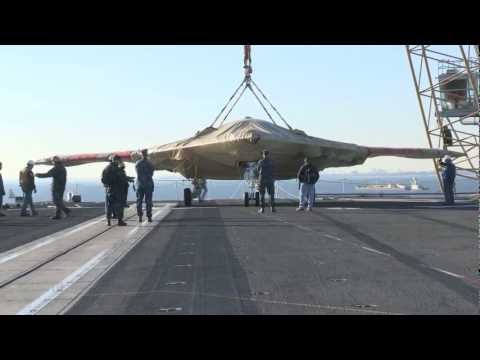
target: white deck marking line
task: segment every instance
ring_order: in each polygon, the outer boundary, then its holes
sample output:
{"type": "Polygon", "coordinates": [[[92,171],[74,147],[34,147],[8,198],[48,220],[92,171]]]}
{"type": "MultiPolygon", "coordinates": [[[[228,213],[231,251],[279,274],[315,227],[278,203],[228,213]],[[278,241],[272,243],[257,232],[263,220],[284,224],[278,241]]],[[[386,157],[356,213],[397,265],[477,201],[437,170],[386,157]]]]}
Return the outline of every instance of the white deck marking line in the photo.
{"type": "Polygon", "coordinates": [[[55,237],[49,237],[42,242],[34,246],[27,249],[22,250],[6,256],[0,259],[0,264],[2,264],[20,256],[36,249],[49,244],[58,239],[55,237]]]}
{"type": "Polygon", "coordinates": [[[98,293],[94,295],[88,295],[93,297],[102,296],[132,296],[142,294],[164,293],[167,294],[177,294],[190,295],[194,294],[209,297],[221,298],[231,300],[250,301],[263,303],[276,304],[291,306],[305,307],[331,310],[350,311],[386,315],[404,315],[403,313],[399,313],[384,311],[353,308],[349,306],[344,306],[326,305],[316,304],[300,303],[277,300],[261,299],[253,297],[243,297],[231,296],[209,293],[204,292],[196,293],[191,291],[171,290],[155,290],[151,291],[127,292],[116,292],[98,293]]]}
{"type": "MultiPolygon", "coordinates": [[[[147,225],[148,223],[148,219],[136,226],[135,227],[134,229],[130,230],[128,234],[126,235],[129,237],[136,233],[139,229],[141,227],[143,227],[147,225]]],[[[156,212],[156,213],[152,215],[152,220],[154,219],[161,213],[168,209],[168,208],[169,207],[165,206],[160,210],[156,212]]]]}
{"type": "Polygon", "coordinates": [[[65,234],[63,235],[65,236],[69,236],[77,232],[85,229],[89,227],[102,221],[102,219],[98,219],[90,223],[88,223],[77,228],[73,229],[65,234]]]}
{"type": "Polygon", "coordinates": [[[321,236],[322,236],[333,239],[337,241],[343,242],[347,242],[346,241],[342,239],[332,235],[328,234],[321,234],[321,236]]]}
{"type": "MultiPolygon", "coordinates": [[[[129,245],[125,248],[121,249],[120,254],[104,268],[95,278],[90,284],[83,288],[70,302],[66,304],[60,312],[57,312],[58,315],[62,315],[66,313],[81,297],[88,293],[89,290],[94,287],[97,282],[111,269],[120,261],[124,258],[124,256],[136,246],[147,234],[151,232],[153,228],[147,228],[146,232],[138,237],[129,239],[124,243],[129,245]]],[[[162,207],[153,207],[153,209],[160,209],[152,218],[162,214],[164,219],[170,212],[170,211],[175,204],[168,203],[162,207]]],[[[100,262],[105,258],[109,257],[113,254],[117,254],[118,248],[114,247],[109,249],[108,248],[108,253],[104,255],[100,262]]]]}
{"type": "Polygon", "coordinates": [[[193,207],[178,207],[171,209],[174,210],[183,210],[200,209],[216,209],[219,207],[199,207],[195,206],[193,207]]]}
{"type": "Polygon", "coordinates": [[[45,292],[39,297],[19,311],[18,311],[16,315],[33,315],[39,311],[49,303],[57,297],[64,291],[72,285],[84,275],[96,266],[100,262],[107,252],[107,250],[104,250],[86,263],[59,283],[54,286],[45,292]]]}
{"type": "Polygon", "coordinates": [[[297,225],[299,224],[292,223],[282,218],[278,217],[269,217],[269,219],[273,219],[280,222],[293,226],[301,230],[311,232],[316,232],[314,230],[309,228],[302,225],[297,225]]]}
{"type": "Polygon", "coordinates": [[[386,256],[391,257],[391,255],[371,248],[362,246],[363,249],[368,251],[380,254],[386,256]]]}
{"type": "Polygon", "coordinates": [[[312,232],[312,229],[309,228],[301,225],[295,225],[296,227],[302,230],[312,232]]]}
{"type": "Polygon", "coordinates": [[[458,274],[457,274],[441,269],[434,267],[429,267],[432,269],[446,274],[457,278],[464,278],[466,277],[458,274]]]}
{"type": "Polygon", "coordinates": [[[450,205],[431,206],[424,206],[418,205],[420,206],[415,206],[415,208],[419,208],[436,209],[446,209],[463,207],[467,207],[478,208],[478,204],[472,203],[474,204],[468,204],[450,205]]]}
{"type": "Polygon", "coordinates": [[[360,210],[363,208],[356,208],[340,207],[327,207],[323,209],[332,210],[360,210]]]}
{"type": "Polygon", "coordinates": [[[100,219],[96,220],[92,220],[84,225],[78,224],[81,225],[68,232],[64,233],[64,230],[60,231],[60,234],[56,236],[49,236],[45,238],[46,239],[35,244],[9,254],[1,258],[0,259],[0,264],[2,264],[20,256],[30,252],[44,246],[49,244],[62,238],[70,235],[76,232],[84,229],[93,225],[103,220],[100,219]]]}
{"type": "MultiPolygon", "coordinates": [[[[361,247],[365,250],[380,254],[382,255],[391,257],[391,255],[371,248],[362,246],[355,243],[351,241],[348,241],[332,235],[324,233],[321,233],[318,235],[322,236],[341,242],[347,243],[353,246],[361,247]]],[[[288,224],[305,231],[316,233],[314,229],[309,228],[302,225],[294,224],[287,221],[281,218],[277,218],[278,221],[288,224]]]]}
{"type": "Polygon", "coordinates": [[[166,285],[186,285],[186,282],[184,281],[169,281],[171,282],[167,282],[166,285]]]}

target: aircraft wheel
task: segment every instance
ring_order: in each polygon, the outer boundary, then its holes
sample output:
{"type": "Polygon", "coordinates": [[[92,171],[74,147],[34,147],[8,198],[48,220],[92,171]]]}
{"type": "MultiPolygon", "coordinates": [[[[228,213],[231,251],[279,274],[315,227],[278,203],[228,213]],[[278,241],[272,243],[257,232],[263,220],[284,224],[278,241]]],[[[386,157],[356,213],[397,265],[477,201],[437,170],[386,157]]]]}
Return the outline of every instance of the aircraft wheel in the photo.
{"type": "Polygon", "coordinates": [[[260,195],[258,191],[256,192],[255,193],[255,203],[256,207],[259,207],[260,205],[260,195]]]}
{"type": "Polygon", "coordinates": [[[249,206],[249,194],[250,193],[246,192],[244,194],[244,206],[247,207],[249,206]]]}
{"type": "Polygon", "coordinates": [[[187,207],[191,206],[192,200],[192,196],[191,189],[189,188],[185,188],[184,191],[184,203],[187,207]]]}

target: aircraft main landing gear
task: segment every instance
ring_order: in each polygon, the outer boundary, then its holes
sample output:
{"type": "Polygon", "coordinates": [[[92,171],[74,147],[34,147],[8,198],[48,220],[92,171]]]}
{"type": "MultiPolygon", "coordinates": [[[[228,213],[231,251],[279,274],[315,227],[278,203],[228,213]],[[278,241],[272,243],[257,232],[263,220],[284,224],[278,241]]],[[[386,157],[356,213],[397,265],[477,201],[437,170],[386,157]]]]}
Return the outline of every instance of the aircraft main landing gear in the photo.
{"type": "Polygon", "coordinates": [[[250,200],[255,200],[255,205],[256,207],[260,206],[260,195],[258,191],[257,191],[253,193],[245,192],[244,195],[244,206],[248,208],[250,200]]]}
{"type": "Polygon", "coordinates": [[[184,191],[184,203],[186,207],[190,207],[192,203],[192,193],[190,188],[185,188],[184,191]]]}

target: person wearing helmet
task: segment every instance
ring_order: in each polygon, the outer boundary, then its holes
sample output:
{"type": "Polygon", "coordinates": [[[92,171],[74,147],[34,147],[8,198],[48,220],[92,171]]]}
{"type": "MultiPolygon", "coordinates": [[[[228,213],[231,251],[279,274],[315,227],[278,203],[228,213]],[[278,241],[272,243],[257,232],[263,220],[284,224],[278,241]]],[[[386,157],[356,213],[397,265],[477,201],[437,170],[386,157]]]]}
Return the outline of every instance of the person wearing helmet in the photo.
{"type": "Polygon", "coordinates": [[[452,160],[449,156],[446,156],[443,161],[440,161],[440,165],[444,168],[442,172],[442,176],[444,192],[445,202],[446,205],[450,205],[454,204],[454,189],[456,172],[456,168],[452,160]]]}
{"type": "MultiPolygon", "coordinates": [[[[0,216],[5,216],[5,215],[1,210],[3,206],[3,197],[5,194],[5,192],[3,180],[1,173],[0,174],[0,216]]],[[[2,164],[0,161],[0,172],[2,169],[2,164]]]]}
{"type": "Polygon", "coordinates": [[[71,210],[66,207],[63,201],[67,178],[67,172],[61,160],[57,155],[52,158],[54,165],[47,173],[37,173],[35,176],[39,178],[52,178],[52,185],[51,189],[52,193],[52,200],[56,207],[56,215],[50,218],[56,220],[60,220],[62,211],[66,216],[70,216],[71,210]]]}
{"type": "Polygon", "coordinates": [[[39,215],[35,209],[33,202],[32,196],[32,192],[36,192],[35,180],[34,175],[32,170],[34,166],[34,162],[30,159],[24,169],[20,171],[19,178],[19,184],[24,194],[22,207],[21,208],[20,216],[28,216],[27,207],[30,207],[32,217],[33,216],[39,215]]]}
{"type": "Polygon", "coordinates": [[[121,170],[119,166],[121,159],[117,154],[110,157],[110,164],[106,166],[102,173],[102,177],[101,180],[104,185],[106,193],[105,208],[106,211],[107,225],[111,227],[111,218],[114,213],[118,221],[118,226],[126,226],[127,224],[123,221],[124,209],[122,205],[122,200],[124,192],[124,184],[121,170]]]}
{"type": "Polygon", "coordinates": [[[153,205],[152,200],[154,188],[153,177],[154,172],[154,168],[152,164],[148,159],[148,150],[144,149],[142,152],[142,159],[136,162],[135,167],[137,174],[136,188],[137,202],[137,214],[139,218],[139,222],[142,222],[143,210],[142,211],[143,203],[143,199],[145,199],[147,217],[149,222],[152,222],[152,207],[153,205]]]}
{"type": "Polygon", "coordinates": [[[274,193],[274,170],[273,163],[269,156],[269,150],[262,150],[262,159],[258,161],[256,168],[256,173],[258,177],[261,206],[258,212],[260,213],[264,213],[265,205],[265,191],[267,191],[270,197],[271,209],[272,212],[275,212],[274,193]]]}

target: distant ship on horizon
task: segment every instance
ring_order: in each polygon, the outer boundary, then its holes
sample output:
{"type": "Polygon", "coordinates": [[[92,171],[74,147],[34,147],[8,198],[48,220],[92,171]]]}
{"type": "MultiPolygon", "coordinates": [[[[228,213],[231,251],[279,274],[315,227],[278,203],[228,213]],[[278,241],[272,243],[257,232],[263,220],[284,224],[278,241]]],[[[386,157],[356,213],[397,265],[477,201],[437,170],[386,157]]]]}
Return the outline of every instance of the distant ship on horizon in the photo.
{"type": "Polygon", "coordinates": [[[423,186],[418,183],[415,177],[413,177],[408,184],[395,183],[379,184],[365,184],[354,186],[358,190],[387,190],[408,191],[421,191],[428,190],[428,188],[423,186]]]}

